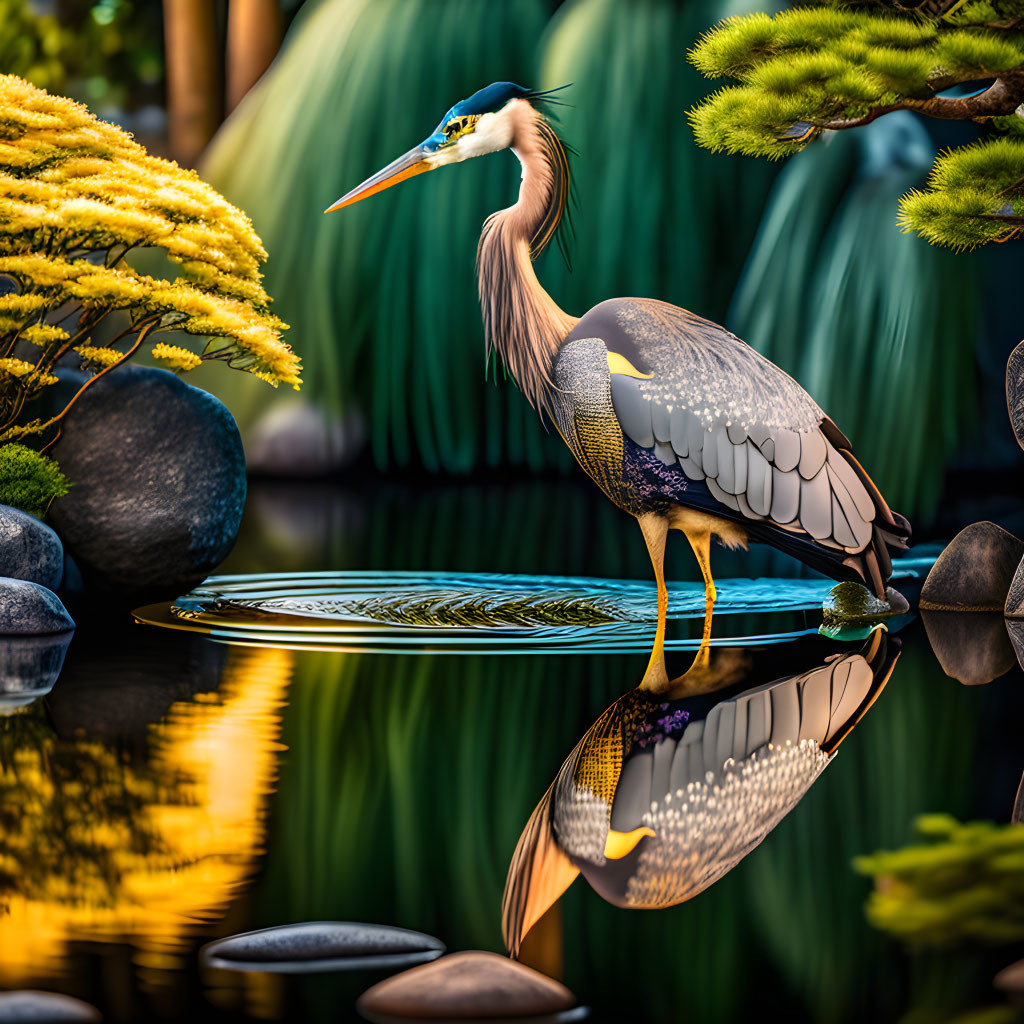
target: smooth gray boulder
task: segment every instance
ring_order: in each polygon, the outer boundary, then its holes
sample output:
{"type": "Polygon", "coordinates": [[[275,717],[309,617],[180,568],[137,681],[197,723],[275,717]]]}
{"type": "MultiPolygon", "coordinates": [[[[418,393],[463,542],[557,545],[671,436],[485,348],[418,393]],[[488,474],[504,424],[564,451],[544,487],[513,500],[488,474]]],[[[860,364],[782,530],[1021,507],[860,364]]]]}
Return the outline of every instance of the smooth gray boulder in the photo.
{"type": "Polygon", "coordinates": [[[75,623],[56,594],[39,584],[20,579],[0,578],[0,635],[15,635],[59,633],[74,629],[75,623]]]}
{"type": "Polygon", "coordinates": [[[238,532],[246,496],[245,461],[240,436],[228,409],[212,395],[188,385],[168,371],[126,365],[108,375],[84,393],[65,417],[61,437],[52,451],[74,487],[51,505],[48,516],[80,570],[86,587],[110,594],[122,602],[141,603],[175,597],[202,581],[229,554],[238,532]]]}
{"type": "Polygon", "coordinates": [[[56,533],[41,520],[19,509],[0,504],[0,577],[14,578],[32,581],[53,590],[59,586],[63,575],[63,547],[56,533]]]}
{"type": "Polygon", "coordinates": [[[352,410],[342,419],[331,416],[297,396],[276,403],[247,431],[245,442],[247,465],[250,473],[279,477],[317,477],[336,473],[354,460],[364,448],[366,432],[361,416],[352,410]]]}
{"type": "Polygon", "coordinates": [[[961,531],[940,554],[929,573],[922,588],[919,604],[920,609],[968,611],[1002,611],[1016,570],[1024,555],[1024,542],[992,522],[984,521],[972,524],[961,531]]]}

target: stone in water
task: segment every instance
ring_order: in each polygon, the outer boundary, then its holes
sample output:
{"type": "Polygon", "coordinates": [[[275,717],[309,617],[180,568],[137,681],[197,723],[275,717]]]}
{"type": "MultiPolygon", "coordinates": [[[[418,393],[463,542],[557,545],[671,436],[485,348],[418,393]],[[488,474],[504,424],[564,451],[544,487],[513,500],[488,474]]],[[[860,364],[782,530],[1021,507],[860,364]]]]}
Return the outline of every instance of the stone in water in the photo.
{"type": "Polygon", "coordinates": [[[446,947],[438,939],[421,933],[396,927],[349,922],[308,922],[275,927],[239,934],[207,944],[200,952],[201,963],[205,966],[236,970],[287,973],[308,973],[364,969],[399,969],[428,962],[440,956],[446,947]]]}
{"type": "Polygon", "coordinates": [[[523,1018],[561,1014],[576,1007],[576,999],[570,991],[558,982],[518,962],[488,952],[470,951],[453,954],[426,965],[414,968],[379,983],[363,994],[356,1005],[360,1013],[372,1020],[391,1018],[431,1018],[454,1019],[523,1018]]]}

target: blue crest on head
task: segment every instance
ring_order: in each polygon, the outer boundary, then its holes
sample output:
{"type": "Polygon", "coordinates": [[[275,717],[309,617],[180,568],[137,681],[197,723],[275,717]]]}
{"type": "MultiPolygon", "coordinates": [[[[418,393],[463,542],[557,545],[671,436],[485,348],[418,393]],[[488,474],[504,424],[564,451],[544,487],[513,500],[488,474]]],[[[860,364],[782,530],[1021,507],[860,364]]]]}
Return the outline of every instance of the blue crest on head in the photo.
{"type": "Polygon", "coordinates": [[[437,148],[446,140],[442,129],[453,118],[469,115],[477,115],[497,111],[512,99],[519,98],[526,98],[536,95],[534,91],[511,82],[496,82],[479,90],[468,98],[458,102],[445,114],[434,131],[423,143],[424,147],[432,150],[437,148]]]}

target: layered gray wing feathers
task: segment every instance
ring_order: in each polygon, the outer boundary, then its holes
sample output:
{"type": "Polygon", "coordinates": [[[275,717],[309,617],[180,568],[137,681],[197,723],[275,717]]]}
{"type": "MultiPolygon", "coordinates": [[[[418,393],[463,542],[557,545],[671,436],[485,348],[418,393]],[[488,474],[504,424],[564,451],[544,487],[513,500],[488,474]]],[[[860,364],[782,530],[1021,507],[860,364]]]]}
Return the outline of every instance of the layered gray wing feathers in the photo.
{"type": "Polygon", "coordinates": [[[824,544],[857,553],[871,542],[876,511],[874,501],[852,465],[820,429],[825,415],[797,383],[729,332],[667,304],[640,300],[618,300],[613,312],[624,337],[631,341],[649,379],[611,373],[611,402],[624,433],[640,446],[653,451],[664,464],[676,464],[690,481],[704,481],[716,501],[749,519],[770,521],[775,525],[805,533],[824,544]]]}

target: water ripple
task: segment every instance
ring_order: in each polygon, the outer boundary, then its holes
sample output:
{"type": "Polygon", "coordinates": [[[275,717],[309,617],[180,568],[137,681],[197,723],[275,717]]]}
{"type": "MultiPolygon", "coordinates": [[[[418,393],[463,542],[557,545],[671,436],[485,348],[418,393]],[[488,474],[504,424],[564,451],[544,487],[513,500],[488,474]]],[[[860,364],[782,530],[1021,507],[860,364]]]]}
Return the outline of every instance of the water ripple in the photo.
{"type": "MultiPolygon", "coordinates": [[[[229,642],[350,650],[466,652],[483,650],[524,652],[547,650],[635,651],[649,646],[656,615],[656,590],[653,582],[593,578],[435,572],[346,571],[317,573],[214,576],[176,602],[136,610],[138,621],[166,627],[197,630],[229,642]]],[[[717,644],[771,642],[815,629],[819,609],[833,582],[823,579],[760,578],[720,580],[717,584],[716,622],[729,615],[791,613],[789,625],[802,627],[768,635],[719,638],[717,644]]],[[[704,611],[704,585],[690,581],[670,584],[669,620],[702,619],[704,611]]],[[[906,558],[896,563],[894,579],[923,576],[933,558],[906,558]]],[[[669,640],[668,648],[689,649],[697,645],[694,639],[669,640]]]]}

